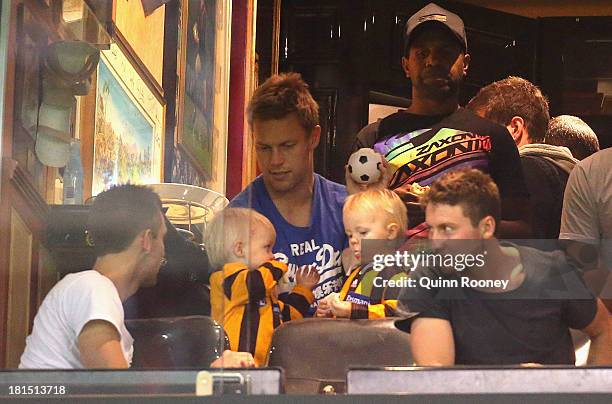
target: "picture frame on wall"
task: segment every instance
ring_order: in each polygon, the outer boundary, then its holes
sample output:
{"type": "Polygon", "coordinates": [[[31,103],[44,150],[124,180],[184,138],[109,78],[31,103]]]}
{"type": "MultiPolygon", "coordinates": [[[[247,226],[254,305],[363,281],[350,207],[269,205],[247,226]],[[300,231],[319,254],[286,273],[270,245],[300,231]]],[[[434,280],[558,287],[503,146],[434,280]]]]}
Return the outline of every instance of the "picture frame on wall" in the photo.
{"type": "Polygon", "coordinates": [[[204,179],[205,186],[218,192],[225,194],[228,107],[229,101],[229,80],[231,37],[231,2],[222,0],[187,0],[181,2],[179,48],[178,53],[177,114],[175,143],[187,157],[190,163],[204,179]]]}
{"type": "Polygon", "coordinates": [[[114,42],[108,50],[102,51],[96,74],[93,141],[91,184],[91,195],[94,196],[114,185],[126,183],[145,184],[163,182],[163,151],[165,104],[147,82],[147,78],[133,65],[120,44],[114,42]]]}

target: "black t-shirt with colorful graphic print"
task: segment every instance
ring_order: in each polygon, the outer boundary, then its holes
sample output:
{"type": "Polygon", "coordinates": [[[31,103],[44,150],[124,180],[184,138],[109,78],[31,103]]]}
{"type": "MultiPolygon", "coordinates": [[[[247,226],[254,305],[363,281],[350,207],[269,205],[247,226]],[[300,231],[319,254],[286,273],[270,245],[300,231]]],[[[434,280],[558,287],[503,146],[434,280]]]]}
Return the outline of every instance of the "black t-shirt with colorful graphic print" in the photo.
{"type": "MultiPolygon", "coordinates": [[[[395,190],[414,183],[424,186],[430,185],[433,181],[448,171],[467,167],[479,169],[490,175],[499,188],[501,198],[529,196],[523,175],[518,151],[511,136],[504,127],[482,118],[462,107],[450,115],[423,116],[400,111],[365,127],[358,133],[354,146],[354,150],[364,147],[372,148],[386,157],[390,164],[393,174],[389,187],[395,190]]],[[[409,223],[412,228],[424,221],[424,215],[417,203],[408,203],[409,223]]],[[[506,212],[502,212],[502,219],[517,220],[506,212]]]]}

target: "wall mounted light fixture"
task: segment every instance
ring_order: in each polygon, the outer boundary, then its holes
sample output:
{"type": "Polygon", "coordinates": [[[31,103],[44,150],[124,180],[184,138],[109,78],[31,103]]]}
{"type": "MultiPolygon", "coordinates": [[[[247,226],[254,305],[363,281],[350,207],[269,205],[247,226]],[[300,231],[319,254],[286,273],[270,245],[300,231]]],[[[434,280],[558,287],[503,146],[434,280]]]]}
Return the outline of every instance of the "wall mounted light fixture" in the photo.
{"type": "Polygon", "coordinates": [[[71,41],[57,41],[50,44],[46,47],[44,57],[44,71],[42,85],[42,95],[38,113],[35,151],[41,163],[51,167],[64,167],[68,161],[72,136],[71,124],[76,104],[75,95],[86,95],[89,90],[89,78],[96,68],[100,57],[100,52],[98,48],[84,41],[73,40],[71,41]]]}

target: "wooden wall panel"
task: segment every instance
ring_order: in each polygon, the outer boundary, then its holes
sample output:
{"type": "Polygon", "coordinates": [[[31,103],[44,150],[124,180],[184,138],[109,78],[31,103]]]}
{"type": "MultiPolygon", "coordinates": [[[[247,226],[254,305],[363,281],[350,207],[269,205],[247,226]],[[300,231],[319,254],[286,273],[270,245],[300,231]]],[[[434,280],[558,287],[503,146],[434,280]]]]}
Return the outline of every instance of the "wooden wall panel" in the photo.
{"type": "MultiPolygon", "coordinates": [[[[6,60],[3,70],[4,75],[3,80],[4,87],[2,95],[3,99],[3,114],[2,118],[1,148],[0,205],[0,235],[9,234],[10,216],[8,194],[9,170],[12,166],[6,157],[11,155],[12,147],[12,136],[14,112],[14,84],[16,53],[16,18],[18,1],[14,0],[9,2],[3,1],[0,31],[8,37],[3,38],[3,52],[1,56],[5,56],[6,60]]],[[[7,322],[9,263],[9,252],[10,238],[1,236],[0,241],[0,326],[0,363],[0,367],[5,367],[7,331],[4,327],[7,322]]]]}
{"type": "Polygon", "coordinates": [[[8,368],[14,368],[18,366],[21,355],[25,347],[25,339],[29,333],[30,287],[32,264],[32,249],[33,237],[32,233],[16,210],[11,208],[10,245],[8,304],[7,339],[8,343],[6,364],[8,368]]]}
{"type": "Polygon", "coordinates": [[[226,189],[227,153],[228,142],[227,135],[227,130],[229,111],[229,93],[230,69],[226,66],[230,66],[231,46],[231,30],[232,14],[231,7],[218,1],[216,13],[216,28],[215,37],[216,37],[214,65],[216,69],[215,76],[213,116],[214,127],[213,132],[213,144],[217,142],[218,145],[213,152],[213,177],[207,185],[207,187],[225,195],[226,189]],[[225,47],[219,45],[226,44],[225,47]],[[224,173],[222,176],[218,173],[224,173]]]}
{"type": "Polygon", "coordinates": [[[51,289],[59,280],[59,274],[57,270],[57,267],[52,258],[50,251],[45,248],[42,245],[39,250],[39,263],[38,268],[37,291],[36,306],[39,307],[47,294],[51,289]]]}
{"type": "Polygon", "coordinates": [[[153,76],[159,85],[162,85],[163,67],[164,33],[165,6],[160,7],[151,14],[145,17],[141,1],[131,0],[116,0],[116,3],[113,17],[115,25],[153,76]]]}

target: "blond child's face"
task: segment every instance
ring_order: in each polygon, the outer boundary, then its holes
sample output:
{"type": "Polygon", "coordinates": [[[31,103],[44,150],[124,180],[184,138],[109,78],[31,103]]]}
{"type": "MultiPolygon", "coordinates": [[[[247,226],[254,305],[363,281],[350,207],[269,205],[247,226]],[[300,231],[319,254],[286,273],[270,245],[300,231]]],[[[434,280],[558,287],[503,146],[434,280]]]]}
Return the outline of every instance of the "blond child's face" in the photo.
{"type": "Polygon", "coordinates": [[[399,226],[395,223],[391,222],[385,214],[376,214],[363,209],[356,209],[349,212],[345,211],[343,216],[345,231],[347,235],[349,243],[349,247],[357,260],[361,260],[361,241],[368,239],[389,240],[397,238],[399,226]]]}
{"type": "Polygon", "coordinates": [[[244,256],[245,262],[250,269],[254,269],[260,266],[266,262],[275,259],[272,250],[275,243],[276,235],[274,229],[256,222],[251,228],[249,235],[249,240],[245,241],[245,245],[247,246],[244,256]]]}

